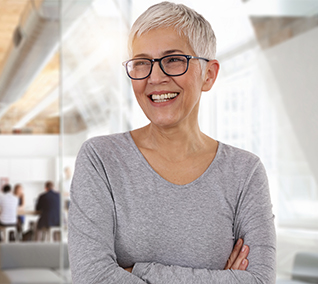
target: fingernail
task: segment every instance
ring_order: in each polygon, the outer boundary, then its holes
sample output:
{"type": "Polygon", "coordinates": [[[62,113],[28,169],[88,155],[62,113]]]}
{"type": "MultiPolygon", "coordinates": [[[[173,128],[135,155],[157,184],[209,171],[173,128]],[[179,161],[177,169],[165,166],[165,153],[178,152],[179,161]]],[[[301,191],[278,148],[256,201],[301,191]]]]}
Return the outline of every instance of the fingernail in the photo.
{"type": "Polygon", "coordinates": [[[243,253],[246,249],[246,245],[244,245],[242,249],[242,251],[243,253]]]}
{"type": "Polygon", "coordinates": [[[242,262],[243,265],[245,265],[247,261],[245,258],[242,262]]]}
{"type": "Polygon", "coordinates": [[[240,246],[241,246],[242,242],[242,240],[240,238],[237,242],[237,245],[240,246]]]}

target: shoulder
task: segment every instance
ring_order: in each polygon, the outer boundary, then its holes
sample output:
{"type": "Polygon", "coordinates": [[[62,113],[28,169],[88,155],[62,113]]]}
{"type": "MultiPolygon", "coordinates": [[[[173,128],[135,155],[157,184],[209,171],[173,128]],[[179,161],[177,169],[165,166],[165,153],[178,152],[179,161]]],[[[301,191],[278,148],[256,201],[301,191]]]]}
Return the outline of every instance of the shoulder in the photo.
{"type": "Polygon", "coordinates": [[[248,151],[226,144],[219,142],[219,147],[217,155],[217,163],[219,168],[221,168],[223,172],[228,174],[232,173],[236,177],[246,178],[251,175],[256,171],[261,171],[265,173],[264,167],[259,157],[256,155],[248,151]]]}
{"type": "Polygon", "coordinates": [[[14,202],[18,202],[18,197],[12,194],[13,193],[9,193],[4,195],[4,200],[7,202],[11,202],[9,203],[14,202]]]}
{"type": "Polygon", "coordinates": [[[269,191],[268,190],[268,180],[266,170],[263,164],[258,156],[248,151],[244,150],[225,144],[221,144],[218,162],[218,168],[222,174],[224,184],[231,184],[230,189],[236,188],[237,198],[246,196],[241,192],[248,193],[255,197],[260,196],[267,196],[269,191]]]}
{"type": "Polygon", "coordinates": [[[101,136],[94,137],[89,139],[84,142],[82,146],[78,155],[79,160],[85,159],[84,160],[88,159],[92,162],[102,161],[107,160],[117,160],[122,158],[120,157],[128,157],[132,152],[133,146],[131,142],[132,139],[129,132],[123,132],[125,133],[120,133],[101,136]]]}
{"type": "Polygon", "coordinates": [[[48,192],[44,192],[39,195],[39,200],[41,200],[45,199],[50,198],[51,194],[51,191],[46,191],[48,192]]]}
{"type": "Polygon", "coordinates": [[[54,197],[59,195],[59,192],[55,190],[51,189],[53,190],[50,190],[47,192],[43,194],[43,196],[50,197],[54,196],[54,197]]]}
{"type": "Polygon", "coordinates": [[[96,151],[104,151],[108,149],[113,148],[111,149],[118,148],[127,147],[129,144],[129,132],[125,132],[123,133],[119,133],[107,135],[93,137],[87,140],[83,143],[82,148],[87,149],[93,149],[96,151]]]}
{"type": "Polygon", "coordinates": [[[260,158],[256,155],[250,152],[230,145],[219,142],[219,151],[218,149],[219,158],[228,162],[235,163],[235,164],[258,163],[260,162],[260,158]]]}
{"type": "Polygon", "coordinates": [[[38,196],[39,200],[40,200],[44,198],[45,198],[45,197],[47,193],[42,193],[38,196]]]}

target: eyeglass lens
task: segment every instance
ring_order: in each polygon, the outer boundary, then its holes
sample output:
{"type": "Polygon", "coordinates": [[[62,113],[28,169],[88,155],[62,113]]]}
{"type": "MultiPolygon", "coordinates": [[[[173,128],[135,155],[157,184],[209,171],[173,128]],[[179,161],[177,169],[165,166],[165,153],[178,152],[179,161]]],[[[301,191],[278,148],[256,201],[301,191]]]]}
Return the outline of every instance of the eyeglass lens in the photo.
{"type": "MultiPolygon", "coordinates": [[[[172,55],[170,56],[166,56],[159,60],[160,68],[168,75],[175,76],[183,74],[187,70],[188,60],[186,56],[178,55],[172,55]]],[[[131,59],[127,64],[127,71],[130,77],[137,79],[144,78],[150,75],[152,67],[152,61],[149,59],[131,59]]]]}

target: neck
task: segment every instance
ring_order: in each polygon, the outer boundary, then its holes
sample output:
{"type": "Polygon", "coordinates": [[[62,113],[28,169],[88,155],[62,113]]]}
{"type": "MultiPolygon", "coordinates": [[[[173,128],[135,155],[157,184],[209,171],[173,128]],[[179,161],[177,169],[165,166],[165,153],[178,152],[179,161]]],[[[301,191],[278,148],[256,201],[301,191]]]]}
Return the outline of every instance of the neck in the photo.
{"type": "Polygon", "coordinates": [[[187,158],[198,151],[203,148],[207,140],[206,141],[207,136],[202,133],[199,128],[198,123],[194,126],[190,127],[181,126],[168,128],[162,128],[152,124],[150,124],[145,127],[137,130],[136,137],[133,133],[133,137],[137,142],[138,146],[159,152],[163,156],[168,160],[181,161],[187,158]]]}

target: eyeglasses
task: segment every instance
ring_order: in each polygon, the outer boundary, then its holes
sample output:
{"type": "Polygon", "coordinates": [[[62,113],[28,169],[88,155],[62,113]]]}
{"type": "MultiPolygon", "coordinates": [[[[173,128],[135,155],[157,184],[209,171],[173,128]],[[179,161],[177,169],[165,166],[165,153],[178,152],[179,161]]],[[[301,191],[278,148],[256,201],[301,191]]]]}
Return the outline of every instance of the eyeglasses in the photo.
{"type": "Polygon", "coordinates": [[[136,80],[141,80],[147,78],[151,74],[154,62],[159,62],[159,65],[164,74],[171,76],[180,76],[186,73],[188,69],[190,59],[200,59],[204,60],[208,62],[209,60],[205,58],[188,55],[173,54],[175,55],[168,55],[161,58],[150,59],[146,58],[139,58],[131,59],[122,63],[126,70],[127,74],[131,79],[136,80]]]}

